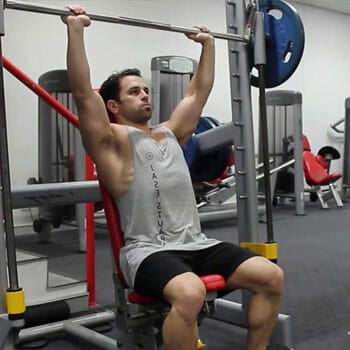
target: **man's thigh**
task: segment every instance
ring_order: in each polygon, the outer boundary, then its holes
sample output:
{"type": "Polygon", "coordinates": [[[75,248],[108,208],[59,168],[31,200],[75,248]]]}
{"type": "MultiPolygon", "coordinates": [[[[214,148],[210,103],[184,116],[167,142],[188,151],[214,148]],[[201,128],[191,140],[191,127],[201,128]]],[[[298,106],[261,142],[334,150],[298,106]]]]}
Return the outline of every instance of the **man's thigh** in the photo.
{"type": "Polygon", "coordinates": [[[154,253],[147,257],[142,263],[138,269],[135,279],[135,291],[142,294],[154,297],[163,300],[163,291],[165,286],[171,279],[180,274],[187,272],[192,272],[191,263],[191,256],[190,252],[163,251],[154,253]]]}
{"type": "Polygon", "coordinates": [[[227,280],[242,262],[257,254],[233,244],[225,242],[220,243],[205,249],[193,251],[165,251],[153,253],[144,260],[138,269],[135,280],[135,290],[139,293],[157,298],[158,299],[163,299],[163,291],[165,286],[171,279],[180,274],[187,272],[193,272],[200,276],[210,274],[220,274],[227,280]]]}
{"type": "Polygon", "coordinates": [[[234,244],[227,242],[222,242],[218,244],[200,251],[197,257],[196,262],[196,267],[194,270],[195,273],[199,275],[214,274],[219,274],[223,276],[227,280],[237,268],[241,264],[248,259],[256,255],[256,254],[246,249],[240,247],[234,244]]]}

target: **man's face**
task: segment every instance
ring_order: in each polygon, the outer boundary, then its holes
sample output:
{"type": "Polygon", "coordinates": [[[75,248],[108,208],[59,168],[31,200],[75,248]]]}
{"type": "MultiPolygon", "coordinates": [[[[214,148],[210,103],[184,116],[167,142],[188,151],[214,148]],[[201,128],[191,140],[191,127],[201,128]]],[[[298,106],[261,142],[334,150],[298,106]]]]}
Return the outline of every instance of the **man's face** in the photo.
{"type": "Polygon", "coordinates": [[[144,81],[142,77],[132,76],[126,76],[121,79],[120,86],[120,93],[119,112],[122,118],[133,123],[143,123],[148,122],[151,117],[152,112],[152,108],[151,104],[149,100],[149,90],[144,81]]]}

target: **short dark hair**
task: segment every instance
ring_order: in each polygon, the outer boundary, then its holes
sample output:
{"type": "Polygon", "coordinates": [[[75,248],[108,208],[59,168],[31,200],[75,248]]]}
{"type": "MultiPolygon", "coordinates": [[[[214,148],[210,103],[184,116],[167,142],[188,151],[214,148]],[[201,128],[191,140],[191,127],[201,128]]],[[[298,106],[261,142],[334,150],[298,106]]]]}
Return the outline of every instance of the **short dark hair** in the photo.
{"type": "MultiPolygon", "coordinates": [[[[99,90],[99,92],[103,99],[106,106],[108,100],[115,100],[120,103],[120,82],[123,77],[132,75],[142,77],[140,70],[136,68],[128,68],[120,72],[116,72],[110,75],[102,84],[99,90]]],[[[107,107],[106,107],[111,122],[115,122],[113,114],[109,111],[107,107]]]]}

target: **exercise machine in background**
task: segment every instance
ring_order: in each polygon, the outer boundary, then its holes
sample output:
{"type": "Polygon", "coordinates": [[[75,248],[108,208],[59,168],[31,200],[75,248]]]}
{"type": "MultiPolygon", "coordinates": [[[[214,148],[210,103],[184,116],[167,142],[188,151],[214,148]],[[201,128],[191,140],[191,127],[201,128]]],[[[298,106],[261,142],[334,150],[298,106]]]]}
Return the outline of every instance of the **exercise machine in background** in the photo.
{"type": "MultiPolygon", "coordinates": [[[[33,183],[55,183],[73,181],[82,181],[86,180],[86,158],[79,131],[73,124],[66,120],[44,100],[39,97],[38,126],[38,153],[39,157],[38,168],[38,180],[34,179],[33,183]]],[[[68,224],[72,224],[78,228],[79,241],[79,251],[86,252],[85,225],[86,211],[85,204],[79,203],[74,205],[44,206],[39,206],[39,215],[33,222],[33,230],[38,233],[40,242],[49,242],[51,239],[51,232],[52,228],[57,228],[63,223],[68,224]]],[[[69,110],[76,114],[76,107],[69,87],[67,74],[66,70],[55,70],[44,73],[40,76],[38,81],[39,85],[49,92],[52,96],[69,110]]]]}
{"type": "MultiPolygon", "coordinates": [[[[274,191],[273,196],[273,205],[285,203],[288,199],[291,203],[295,203],[295,211],[296,215],[305,215],[305,194],[308,194],[310,201],[314,202],[319,201],[321,208],[325,209],[329,208],[329,201],[333,199],[338,207],[342,207],[343,203],[337,190],[335,182],[341,178],[342,174],[338,172],[331,172],[331,161],[340,158],[340,153],[332,146],[322,146],[315,155],[312,151],[308,140],[302,129],[302,96],[300,92],[284,90],[276,90],[267,92],[268,123],[269,141],[269,155],[273,161],[274,165],[283,168],[272,178],[274,191]],[[309,187],[304,186],[304,180],[309,187]]],[[[259,158],[263,150],[259,147],[259,158]]]]}
{"type": "MultiPolygon", "coordinates": [[[[226,9],[228,28],[228,34],[212,33],[216,37],[228,40],[232,115],[232,123],[228,126],[231,132],[231,144],[234,139],[237,210],[239,214],[237,218],[239,242],[242,246],[258,251],[271,260],[276,260],[276,244],[273,240],[272,232],[268,229],[268,239],[262,243],[259,236],[255,154],[254,149],[252,109],[250,88],[252,84],[259,87],[260,97],[260,109],[261,121],[265,122],[265,88],[275,87],[287,80],[293,74],[299,63],[304,49],[304,34],[302,24],[299,17],[293,8],[282,0],[258,1],[247,8],[244,0],[232,0],[226,3],[226,9]],[[258,72],[258,77],[252,77],[251,72],[253,65],[258,72]],[[280,15],[275,17],[272,10],[277,10],[280,15]],[[265,42],[265,35],[269,35],[268,46],[265,42]],[[266,64],[266,80],[263,68],[266,64]]],[[[241,327],[246,327],[245,307],[249,298],[249,294],[242,294],[242,303],[234,303],[230,301],[221,299],[215,300],[215,312],[212,318],[241,327]]],[[[271,341],[271,347],[292,349],[290,316],[280,314],[271,341]]],[[[195,30],[122,17],[118,18],[90,15],[93,20],[137,26],[163,30],[183,32],[190,32],[195,30]]],[[[12,1],[7,1],[8,8],[59,15],[65,14],[65,11],[17,4],[12,1]]],[[[266,203],[269,204],[269,160],[264,159],[264,170],[266,203]]],[[[6,225],[5,232],[11,241],[11,230],[7,229],[12,217],[8,206],[4,208],[6,225]]],[[[10,184],[6,182],[9,178],[8,173],[1,177],[7,195],[11,198],[10,184]]],[[[262,125],[263,147],[267,138],[266,128],[262,125]]],[[[10,289],[17,288],[18,282],[11,280],[10,289]]],[[[267,214],[267,221],[271,230],[272,218],[267,214]]],[[[14,254],[14,247],[7,246],[9,252],[14,254]]],[[[1,154],[8,154],[7,150],[1,154]]]]}
{"type": "Polygon", "coordinates": [[[330,125],[330,131],[336,134],[338,139],[342,140],[344,144],[343,149],[343,156],[342,177],[341,196],[344,201],[348,200],[350,187],[350,97],[346,98],[344,103],[345,113],[344,117],[330,125]],[[343,124],[343,128],[338,127],[343,124]]]}
{"type": "Polygon", "coordinates": [[[340,154],[334,147],[328,146],[323,146],[315,155],[312,151],[307,137],[303,134],[303,154],[304,174],[306,183],[311,187],[305,190],[309,192],[310,201],[314,202],[318,200],[322,209],[328,209],[329,205],[328,203],[331,199],[335,201],[337,207],[343,207],[343,202],[335,184],[343,175],[339,172],[331,172],[330,169],[332,160],[340,158],[340,154]]]}
{"type": "MultiPolygon", "coordinates": [[[[273,161],[274,166],[280,166],[294,160],[293,164],[283,167],[272,180],[273,194],[273,203],[276,205],[288,199],[292,199],[295,204],[295,214],[300,215],[305,215],[304,196],[304,182],[303,171],[302,148],[302,96],[300,92],[294,91],[276,90],[266,92],[267,115],[269,142],[268,152],[269,156],[273,161]]],[[[262,159],[262,147],[259,143],[259,159],[262,159]]]]}

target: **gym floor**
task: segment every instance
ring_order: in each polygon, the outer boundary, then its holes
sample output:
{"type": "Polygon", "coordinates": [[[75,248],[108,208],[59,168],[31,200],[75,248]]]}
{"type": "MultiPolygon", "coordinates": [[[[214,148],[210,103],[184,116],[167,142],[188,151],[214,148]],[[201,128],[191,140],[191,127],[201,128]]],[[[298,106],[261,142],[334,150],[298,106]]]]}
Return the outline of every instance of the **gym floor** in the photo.
{"type": "MultiPolygon", "coordinates": [[[[332,202],[329,210],[321,210],[318,203],[306,202],[306,216],[296,216],[294,203],[274,207],[274,229],[275,239],[278,243],[279,259],[278,263],[285,271],[286,281],[281,313],[291,315],[292,323],[292,339],[297,350],[348,350],[350,346],[350,231],[350,202],[345,202],[343,208],[337,208],[332,202]]],[[[23,249],[49,256],[49,270],[81,279],[85,279],[85,254],[77,252],[78,240],[75,229],[53,231],[53,243],[38,244],[35,235],[30,233],[17,237],[17,247],[23,249]]],[[[98,305],[109,307],[113,305],[113,295],[112,272],[108,237],[106,233],[99,230],[96,234],[96,297],[98,305]]],[[[208,345],[207,349],[223,350],[228,349],[244,349],[242,338],[236,335],[246,331],[234,329],[234,326],[206,318],[202,324],[200,330],[202,340],[208,345]]],[[[237,242],[237,225],[232,219],[227,221],[203,224],[203,231],[210,236],[229,241],[237,242]]],[[[46,350],[67,349],[87,349],[86,344],[80,344],[75,340],[61,335],[49,340],[46,350]]],[[[236,291],[228,295],[229,299],[239,301],[240,292],[236,291]]],[[[113,337],[114,333],[113,329],[105,333],[113,337]]],[[[263,236],[265,225],[261,223],[261,231],[263,236]]],[[[92,345],[87,348],[93,349],[92,345]]]]}

